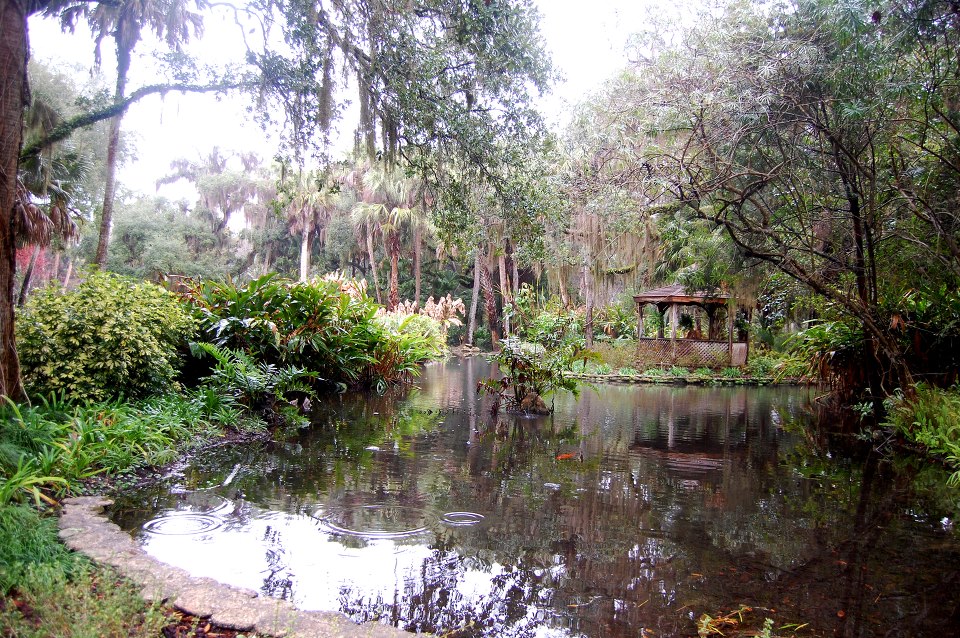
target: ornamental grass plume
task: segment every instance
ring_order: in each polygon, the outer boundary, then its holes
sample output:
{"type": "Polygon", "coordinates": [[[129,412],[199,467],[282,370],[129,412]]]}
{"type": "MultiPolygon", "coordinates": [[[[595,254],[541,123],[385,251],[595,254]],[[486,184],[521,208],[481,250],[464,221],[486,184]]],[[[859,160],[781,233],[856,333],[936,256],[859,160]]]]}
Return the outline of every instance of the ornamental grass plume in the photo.
{"type": "Polygon", "coordinates": [[[358,300],[366,296],[367,283],[365,279],[356,279],[348,276],[339,270],[326,274],[319,278],[321,281],[334,282],[340,286],[340,291],[347,294],[353,299],[358,300]]]}

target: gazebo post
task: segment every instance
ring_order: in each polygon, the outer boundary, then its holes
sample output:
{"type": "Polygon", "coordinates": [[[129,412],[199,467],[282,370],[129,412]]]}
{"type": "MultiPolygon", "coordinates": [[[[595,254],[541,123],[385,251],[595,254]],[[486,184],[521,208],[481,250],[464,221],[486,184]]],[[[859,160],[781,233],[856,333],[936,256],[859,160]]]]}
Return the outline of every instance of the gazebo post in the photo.
{"type": "Polygon", "coordinates": [[[644,330],[644,316],[645,304],[639,303],[638,301],[638,317],[637,340],[643,338],[644,330]]]}
{"type": "Polygon", "coordinates": [[[671,364],[676,364],[676,342],[678,318],[678,305],[675,303],[671,303],[670,307],[671,323],[671,364]]]}
{"type": "Polygon", "coordinates": [[[736,312],[736,307],[732,299],[731,300],[727,307],[728,317],[728,348],[729,366],[733,367],[733,342],[734,320],[736,312]]]}

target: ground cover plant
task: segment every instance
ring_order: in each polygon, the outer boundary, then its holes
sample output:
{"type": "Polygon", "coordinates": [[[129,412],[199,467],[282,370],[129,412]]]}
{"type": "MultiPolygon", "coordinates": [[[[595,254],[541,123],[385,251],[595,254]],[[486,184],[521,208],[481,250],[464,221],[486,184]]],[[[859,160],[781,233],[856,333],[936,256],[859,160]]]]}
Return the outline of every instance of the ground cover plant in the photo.
{"type": "Polygon", "coordinates": [[[155,638],[170,621],[159,604],[143,602],[134,586],[118,578],[111,570],[95,567],[82,557],[67,550],[58,540],[55,519],[41,514],[30,506],[5,504],[0,506],[0,596],[0,626],[4,635],[19,638],[155,638]]]}
{"type": "Polygon", "coordinates": [[[960,486],[960,384],[947,389],[938,388],[921,382],[916,387],[914,396],[908,396],[903,393],[897,394],[888,401],[889,413],[884,425],[892,428],[912,444],[919,446],[924,450],[943,459],[953,472],[948,480],[948,485],[955,487],[960,486]]]}
{"type": "Polygon", "coordinates": [[[52,503],[54,499],[80,487],[84,480],[99,474],[114,476],[145,466],[155,466],[170,462],[186,447],[221,435],[225,423],[239,427],[249,422],[229,400],[202,390],[181,395],[172,394],[131,402],[121,400],[72,403],[59,399],[45,400],[33,406],[8,403],[0,408],[0,504],[27,499],[52,503]]]}

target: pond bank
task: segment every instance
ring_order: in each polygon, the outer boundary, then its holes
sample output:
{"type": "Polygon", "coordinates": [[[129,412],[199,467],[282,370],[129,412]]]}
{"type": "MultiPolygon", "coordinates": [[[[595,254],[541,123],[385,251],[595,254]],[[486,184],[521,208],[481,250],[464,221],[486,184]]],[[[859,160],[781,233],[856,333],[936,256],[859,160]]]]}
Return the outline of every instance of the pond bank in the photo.
{"type": "Polygon", "coordinates": [[[372,623],[357,625],[339,613],[296,610],[288,601],[262,597],[256,592],[223,584],[208,578],[196,578],[179,568],[167,565],[147,555],[131,537],[105,516],[104,509],[112,504],[112,500],[102,497],[78,497],[67,499],[59,521],[60,537],[69,548],[85,555],[98,564],[111,566],[141,588],[144,600],[166,602],[176,609],[191,615],[210,619],[211,623],[227,628],[283,638],[398,638],[408,634],[399,629],[372,623]]]}

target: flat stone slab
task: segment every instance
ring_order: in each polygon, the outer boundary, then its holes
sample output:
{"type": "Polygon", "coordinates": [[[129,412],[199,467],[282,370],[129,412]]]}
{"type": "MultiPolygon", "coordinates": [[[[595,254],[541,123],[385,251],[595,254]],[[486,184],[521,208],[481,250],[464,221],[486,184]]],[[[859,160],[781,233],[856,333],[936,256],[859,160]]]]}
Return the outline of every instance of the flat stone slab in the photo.
{"type": "Polygon", "coordinates": [[[298,610],[286,601],[259,596],[257,592],[220,583],[208,578],[193,577],[184,570],[165,564],[146,554],[131,537],[105,516],[104,508],[112,504],[112,500],[102,497],[78,497],[65,500],[59,523],[59,537],[70,549],[84,554],[96,562],[113,567],[128,579],[142,587],[142,595],[146,600],[170,603],[173,607],[192,615],[205,618],[222,627],[278,638],[409,638],[410,634],[399,629],[374,623],[356,624],[343,615],[336,613],[298,610]]]}

